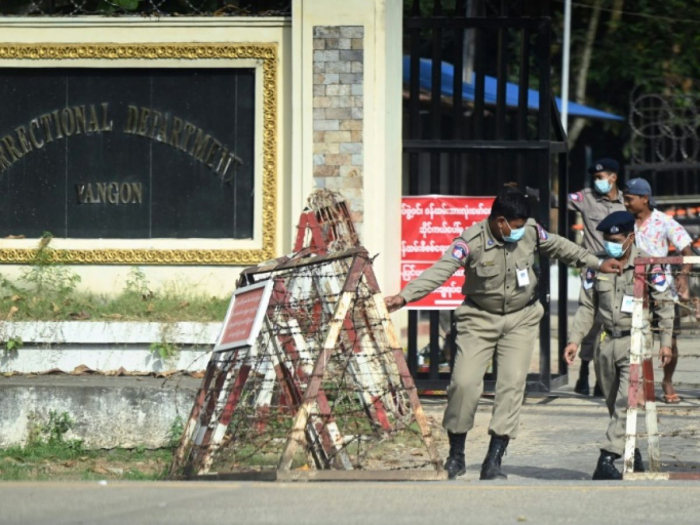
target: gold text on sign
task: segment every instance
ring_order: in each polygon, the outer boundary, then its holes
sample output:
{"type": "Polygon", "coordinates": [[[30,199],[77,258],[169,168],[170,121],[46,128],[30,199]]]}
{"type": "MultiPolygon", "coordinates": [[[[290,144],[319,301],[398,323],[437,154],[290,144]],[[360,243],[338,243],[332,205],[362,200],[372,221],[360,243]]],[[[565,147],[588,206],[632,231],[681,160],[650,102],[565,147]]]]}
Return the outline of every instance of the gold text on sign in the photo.
{"type": "Polygon", "coordinates": [[[123,132],[133,134],[168,144],[173,147],[187,153],[195,159],[216,172],[223,181],[228,182],[232,180],[235,167],[242,164],[242,160],[232,152],[221,142],[195,125],[188,121],[151,108],[129,105],[127,122],[123,132]]]}
{"type": "Polygon", "coordinates": [[[99,182],[95,183],[80,183],[76,184],[77,199],[79,204],[109,204],[114,205],[123,204],[142,204],[143,200],[143,184],[135,182],[99,182]]]}
{"type": "Polygon", "coordinates": [[[49,143],[67,137],[84,134],[88,135],[112,131],[113,123],[108,117],[108,102],[99,104],[78,105],[48,112],[30,120],[28,124],[16,127],[14,131],[5,135],[0,138],[0,173],[9,168],[23,157],[35,150],[40,150],[49,143]]]}

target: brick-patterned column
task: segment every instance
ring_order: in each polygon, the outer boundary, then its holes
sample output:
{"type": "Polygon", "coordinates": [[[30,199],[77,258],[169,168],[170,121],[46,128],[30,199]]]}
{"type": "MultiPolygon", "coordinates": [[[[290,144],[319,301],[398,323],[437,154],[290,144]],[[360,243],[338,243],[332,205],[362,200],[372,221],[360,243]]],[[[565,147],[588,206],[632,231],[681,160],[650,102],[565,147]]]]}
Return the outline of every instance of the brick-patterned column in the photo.
{"type": "Polygon", "coordinates": [[[347,199],[353,220],[361,234],[364,211],[363,202],[363,140],[364,28],[360,26],[313,26],[313,146],[314,182],[316,187],[338,191],[347,199]]]}

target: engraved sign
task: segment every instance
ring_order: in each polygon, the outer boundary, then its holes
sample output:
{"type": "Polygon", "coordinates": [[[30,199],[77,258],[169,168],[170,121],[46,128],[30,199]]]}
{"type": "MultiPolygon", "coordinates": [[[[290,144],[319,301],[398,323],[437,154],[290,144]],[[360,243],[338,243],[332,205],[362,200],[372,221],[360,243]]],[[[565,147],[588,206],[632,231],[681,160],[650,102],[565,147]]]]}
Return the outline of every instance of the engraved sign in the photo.
{"type": "Polygon", "coordinates": [[[4,68],[0,74],[0,237],[12,236],[39,237],[47,230],[58,238],[173,238],[212,238],[249,239],[253,237],[255,183],[255,72],[247,68],[4,68]]]}

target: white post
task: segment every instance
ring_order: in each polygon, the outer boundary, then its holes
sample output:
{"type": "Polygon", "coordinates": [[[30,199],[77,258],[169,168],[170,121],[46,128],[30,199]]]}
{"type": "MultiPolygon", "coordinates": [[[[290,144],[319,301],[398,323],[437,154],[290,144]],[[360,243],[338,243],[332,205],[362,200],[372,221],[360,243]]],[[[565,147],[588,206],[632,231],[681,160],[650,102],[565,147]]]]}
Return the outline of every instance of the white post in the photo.
{"type": "Polygon", "coordinates": [[[571,0],[565,0],[564,5],[564,25],[563,48],[562,68],[561,91],[561,122],[565,133],[568,133],[568,111],[569,89],[570,44],[571,16],[571,0]]]}

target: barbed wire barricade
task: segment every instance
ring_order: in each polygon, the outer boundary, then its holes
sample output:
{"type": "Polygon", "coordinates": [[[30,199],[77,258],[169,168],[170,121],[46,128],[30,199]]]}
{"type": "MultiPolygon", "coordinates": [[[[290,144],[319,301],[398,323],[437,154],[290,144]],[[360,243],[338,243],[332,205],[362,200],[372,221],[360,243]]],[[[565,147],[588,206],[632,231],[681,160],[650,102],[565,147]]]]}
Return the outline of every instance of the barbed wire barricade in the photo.
{"type": "Polygon", "coordinates": [[[246,1],[218,0],[5,0],[0,3],[0,16],[92,16],[153,16],[157,17],[180,16],[241,16],[274,17],[291,15],[291,0],[250,0],[246,1]]]}
{"type": "MultiPolygon", "coordinates": [[[[695,460],[700,437],[700,428],[697,417],[700,404],[689,400],[681,406],[665,405],[657,406],[656,399],[653,357],[659,345],[658,338],[660,328],[653,312],[662,306],[668,306],[653,298],[652,290],[670,286],[672,292],[667,300],[673,302],[674,318],[674,335],[677,339],[680,350],[676,375],[700,374],[700,350],[688,344],[700,335],[700,257],[679,257],[643,257],[635,260],[634,296],[632,320],[626,443],[624,457],[624,479],[700,479],[700,472],[694,471],[699,466],[695,460]],[[649,463],[649,472],[634,472],[634,451],[640,439],[646,440],[649,463]],[[673,284],[687,277],[689,285],[689,297],[678,297],[673,284]],[[640,410],[645,412],[645,432],[638,430],[638,417],[640,410]],[[685,275],[680,275],[685,265],[685,275]],[[692,271],[686,272],[689,264],[692,271]]],[[[680,385],[674,378],[674,384],[680,385]]]]}
{"type": "Polygon", "coordinates": [[[302,214],[294,254],[243,271],[238,287],[270,280],[274,283],[263,326],[254,346],[213,354],[171,470],[172,476],[262,479],[440,479],[444,477],[428,425],[372,269],[373,260],[359,242],[345,204],[330,192],[318,191],[309,200],[309,209],[302,214]]]}

